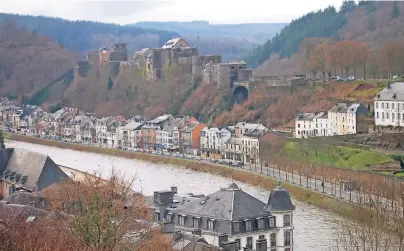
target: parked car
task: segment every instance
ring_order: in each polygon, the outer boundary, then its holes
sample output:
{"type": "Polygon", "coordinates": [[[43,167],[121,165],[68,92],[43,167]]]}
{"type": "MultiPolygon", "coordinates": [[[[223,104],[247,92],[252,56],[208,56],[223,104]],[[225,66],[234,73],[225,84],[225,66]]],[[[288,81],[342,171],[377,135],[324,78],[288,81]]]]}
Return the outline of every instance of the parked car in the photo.
{"type": "Polygon", "coordinates": [[[391,78],[394,79],[396,79],[400,76],[396,75],[395,75],[391,78]]]}
{"type": "Polygon", "coordinates": [[[349,76],[347,79],[350,81],[354,81],[355,80],[355,76],[349,76]]]}

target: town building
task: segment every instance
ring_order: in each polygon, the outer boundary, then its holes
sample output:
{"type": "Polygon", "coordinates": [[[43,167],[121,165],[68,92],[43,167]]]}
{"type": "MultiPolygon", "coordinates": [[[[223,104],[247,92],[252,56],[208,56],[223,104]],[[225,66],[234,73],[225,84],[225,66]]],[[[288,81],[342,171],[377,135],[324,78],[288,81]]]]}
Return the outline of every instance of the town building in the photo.
{"type": "Polygon", "coordinates": [[[170,123],[175,119],[173,115],[171,114],[164,114],[152,120],[145,121],[143,126],[142,127],[141,131],[142,137],[141,144],[141,148],[148,149],[156,149],[157,137],[157,131],[164,127],[166,125],[170,123]]]}
{"type": "Polygon", "coordinates": [[[221,159],[224,155],[224,146],[225,142],[231,138],[231,132],[224,128],[209,127],[205,127],[201,132],[200,141],[201,156],[206,158],[210,158],[221,159]]]}
{"type": "Polygon", "coordinates": [[[70,179],[69,176],[60,169],[49,156],[22,149],[14,148],[7,148],[3,149],[0,149],[0,197],[4,198],[17,191],[23,191],[32,192],[39,191],[53,184],[59,183],[70,179]]]}
{"type": "Polygon", "coordinates": [[[242,140],[241,138],[231,137],[230,139],[225,142],[224,147],[225,159],[233,161],[243,161],[244,163],[243,149],[242,140]]]}
{"type": "Polygon", "coordinates": [[[139,147],[139,144],[141,141],[142,136],[141,129],[143,122],[140,122],[132,121],[119,128],[120,133],[119,133],[122,146],[124,147],[128,147],[132,148],[139,147]]]}
{"type": "Polygon", "coordinates": [[[205,124],[198,122],[189,122],[181,131],[181,140],[182,153],[186,154],[195,155],[199,155],[200,147],[200,140],[201,132],[206,126],[205,124]]]}
{"type": "Polygon", "coordinates": [[[207,196],[202,196],[201,198],[183,199],[179,201],[174,199],[175,192],[171,191],[162,191],[154,193],[154,219],[158,222],[173,223],[176,230],[182,233],[193,234],[197,233],[206,243],[218,247],[222,247],[230,242],[236,243],[236,251],[251,250],[293,251],[293,214],[295,207],[292,203],[288,192],[278,183],[277,187],[270,192],[267,204],[245,192],[234,183],[229,186],[207,196]]]}
{"type": "Polygon", "coordinates": [[[379,126],[384,127],[388,126],[395,127],[404,127],[404,82],[397,82],[389,85],[377,94],[374,99],[374,110],[375,126],[379,126]]]}
{"type": "Polygon", "coordinates": [[[328,114],[324,112],[321,112],[316,114],[312,113],[303,113],[299,114],[295,121],[295,138],[320,137],[325,136],[330,136],[330,129],[328,117],[328,114]]]}
{"type": "Polygon", "coordinates": [[[339,103],[328,111],[328,117],[330,129],[330,136],[341,135],[356,134],[357,130],[357,125],[358,117],[363,116],[367,116],[368,112],[368,108],[360,103],[355,103],[351,105],[344,103],[339,103]]]}

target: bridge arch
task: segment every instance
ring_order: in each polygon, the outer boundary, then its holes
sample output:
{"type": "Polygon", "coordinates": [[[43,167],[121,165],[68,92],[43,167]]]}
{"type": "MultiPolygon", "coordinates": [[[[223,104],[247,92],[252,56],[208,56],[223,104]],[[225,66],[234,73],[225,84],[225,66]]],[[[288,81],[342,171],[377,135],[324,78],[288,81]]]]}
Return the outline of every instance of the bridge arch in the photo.
{"type": "Polygon", "coordinates": [[[233,91],[233,97],[235,104],[241,104],[246,100],[247,100],[249,93],[248,88],[242,85],[240,86],[236,86],[233,91]]]}

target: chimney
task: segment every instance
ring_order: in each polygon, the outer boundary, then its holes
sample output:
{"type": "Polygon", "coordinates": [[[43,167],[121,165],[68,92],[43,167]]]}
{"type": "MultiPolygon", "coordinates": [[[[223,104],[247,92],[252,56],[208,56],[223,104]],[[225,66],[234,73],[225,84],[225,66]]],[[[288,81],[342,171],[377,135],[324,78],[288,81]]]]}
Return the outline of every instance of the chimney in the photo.
{"type": "Polygon", "coordinates": [[[256,251],[267,251],[267,240],[265,239],[259,239],[261,240],[257,240],[256,243],[256,251]]]}
{"type": "Polygon", "coordinates": [[[173,233],[175,232],[174,223],[172,222],[165,222],[163,225],[163,232],[166,233],[173,233]]]}
{"type": "Polygon", "coordinates": [[[222,244],[228,242],[228,235],[226,234],[221,234],[221,236],[220,234],[218,238],[219,238],[218,244],[219,242],[219,247],[222,247],[222,244]]]}
{"type": "Polygon", "coordinates": [[[176,186],[172,186],[171,189],[171,191],[173,195],[177,194],[177,187],[176,186]]]}
{"type": "Polygon", "coordinates": [[[221,247],[223,251],[238,251],[238,243],[235,241],[229,241],[222,243],[222,246],[221,247]]]}
{"type": "Polygon", "coordinates": [[[193,231],[192,229],[192,234],[195,235],[201,236],[201,230],[199,229],[194,229],[193,231]]]}

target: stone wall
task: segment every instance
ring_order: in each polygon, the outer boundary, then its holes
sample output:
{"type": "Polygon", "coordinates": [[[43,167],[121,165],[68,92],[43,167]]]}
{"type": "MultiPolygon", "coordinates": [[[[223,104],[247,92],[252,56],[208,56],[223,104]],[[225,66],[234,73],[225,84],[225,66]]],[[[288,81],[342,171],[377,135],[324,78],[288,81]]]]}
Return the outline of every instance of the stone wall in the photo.
{"type": "Polygon", "coordinates": [[[392,134],[399,134],[404,133],[404,127],[400,127],[386,126],[379,126],[371,125],[367,128],[369,129],[369,134],[377,134],[381,133],[392,134]]]}
{"type": "Polygon", "coordinates": [[[276,87],[285,86],[289,87],[297,85],[303,85],[307,83],[307,81],[302,77],[296,77],[292,75],[284,75],[282,76],[269,76],[253,77],[251,78],[251,82],[255,84],[261,83],[265,83],[268,86],[276,87]]]}
{"type": "Polygon", "coordinates": [[[237,81],[249,81],[251,79],[252,75],[252,69],[238,69],[237,72],[237,81]]]}
{"type": "Polygon", "coordinates": [[[118,61],[112,61],[110,62],[109,63],[109,76],[111,77],[115,77],[119,74],[120,68],[120,62],[118,61]]]}
{"type": "Polygon", "coordinates": [[[89,71],[91,67],[90,61],[88,60],[81,60],[76,62],[76,65],[74,69],[75,73],[74,71],[75,76],[85,77],[87,76],[89,71]]]}

